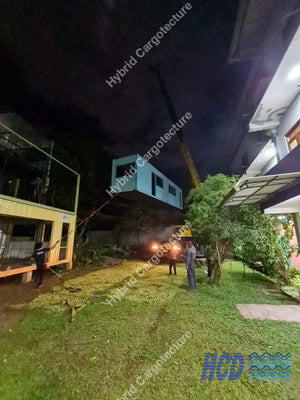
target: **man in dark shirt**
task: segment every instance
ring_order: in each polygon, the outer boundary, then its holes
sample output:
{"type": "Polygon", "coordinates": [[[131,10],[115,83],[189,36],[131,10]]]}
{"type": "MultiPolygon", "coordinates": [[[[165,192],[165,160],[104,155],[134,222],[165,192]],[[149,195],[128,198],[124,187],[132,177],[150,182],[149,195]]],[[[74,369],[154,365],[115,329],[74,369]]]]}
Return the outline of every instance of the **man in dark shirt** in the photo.
{"type": "Polygon", "coordinates": [[[176,263],[178,251],[179,246],[175,243],[176,244],[172,244],[171,248],[169,251],[169,274],[172,274],[172,266],[174,269],[174,274],[176,274],[176,263]]]}
{"type": "Polygon", "coordinates": [[[59,239],[54,245],[48,248],[44,247],[43,249],[43,243],[41,242],[36,243],[34,250],[33,256],[35,260],[37,268],[36,273],[37,288],[38,286],[39,288],[42,284],[44,273],[44,268],[45,270],[47,264],[46,259],[46,253],[55,248],[55,246],[59,243],[59,239]]]}

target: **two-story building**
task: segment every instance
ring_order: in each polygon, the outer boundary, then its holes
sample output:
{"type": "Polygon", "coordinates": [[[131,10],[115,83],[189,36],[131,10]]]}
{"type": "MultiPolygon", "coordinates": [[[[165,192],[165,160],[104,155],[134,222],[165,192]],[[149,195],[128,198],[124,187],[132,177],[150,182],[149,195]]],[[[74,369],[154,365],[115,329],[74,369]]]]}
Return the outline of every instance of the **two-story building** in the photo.
{"type": "MultiPolygon", "coordinates": [[[[295,234],[292,244],[299,247],[300,239],[300,101],[300,15],[299,2],[286,2],[279,0],[272,9],[270,1],[242,0],[230,53],[230,62],[251,61],[252,65],[241,99],[236,122],[232,132],[232,139],[236,139],[232,146],[229,170],[243,176],[226,204],[241,204],[260,203],[262,210],[266,213],[281,215],[293,214],[295,230],[295,234]]],[[[294,253],[291,259],[294,265],[300,268],[300,258],[294,253]]]]}
{"type": "MultiPolygon", "coordinates": [[[[52,245],[59,239],[59,245],[49,253],[48,266],[64,264],[71,269],[79,186],[79,176],[76,172],[53,157],[49,151],[48,143],[43,149],[28,139],[39,135],[26,122],[12,114],[1,113],[0,118],[0,278],[23,273],[23,281],[27,282],[31,280],[32,271],[36,269],[32,259],[34,244],[38,241],[43,242],[45,246],[52,245]],[[17,126],[19,131],[14,130],[17,126]],[[24,129],[24,136],[21,134],[24,129]]],[[[44,140],[40,140],[43,147],[44,140]]]]}

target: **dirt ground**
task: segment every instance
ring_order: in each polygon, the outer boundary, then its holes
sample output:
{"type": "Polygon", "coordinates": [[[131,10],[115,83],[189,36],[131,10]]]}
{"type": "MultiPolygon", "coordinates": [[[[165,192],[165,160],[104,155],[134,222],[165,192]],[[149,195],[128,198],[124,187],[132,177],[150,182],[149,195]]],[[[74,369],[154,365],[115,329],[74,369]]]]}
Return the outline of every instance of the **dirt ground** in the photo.
{"type": "MultiPolygon", "coordinates": [[[[36,285],[34,281],[24,284],[21,283],[21,275],[17,275],[0,279],[0,329],[9,329],[23,317],[24,309],[24,305],[26,304],[39,295],[50,291],[55,286],[60,285],[60,279],[51,272],[49,271],[45,271],[43,283],[42,287],[36,289],[36,285]]],[[[85,269],[77,269],[63,273],[62,277],[64,281],[84,275],[92,272],[96,268],[85,269]]]]}
{"type": "MultiPolygon", "coordinates": [[[[44,276],[42,287],[36,289],[36,284],[33,279],[31,282],[24,284],[21,283],[21,274],[0,279],[0,329],[9,329],[23,317],[25,305],[41,294],[49,292],[53,287],[58,285],[62,282],[58,277],[53,274],[50,270],[46,270],[44,276]]],[[[90,264],[68,271],[64,271],[61,275],[63,282],[80,276],[88,274],[96,270],[110,268],[120,264],[124,260],[116,258],[103,256],[96,264],[90,264]]]]}

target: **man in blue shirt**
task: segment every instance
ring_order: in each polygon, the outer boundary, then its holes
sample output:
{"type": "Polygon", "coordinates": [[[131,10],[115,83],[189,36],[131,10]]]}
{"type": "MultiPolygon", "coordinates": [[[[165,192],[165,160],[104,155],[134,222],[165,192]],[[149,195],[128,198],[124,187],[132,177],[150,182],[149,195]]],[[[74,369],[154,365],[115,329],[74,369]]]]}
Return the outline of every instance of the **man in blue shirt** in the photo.
{"type": "Polygon", "coordinates": [[[195,290],[196,288],[196,281],[194,265],[194,257],[193,244],[191,241],[187,241],[189,242],[186,242],[186,262],[187,276],[189,288],[189,290],[195,290]]]}

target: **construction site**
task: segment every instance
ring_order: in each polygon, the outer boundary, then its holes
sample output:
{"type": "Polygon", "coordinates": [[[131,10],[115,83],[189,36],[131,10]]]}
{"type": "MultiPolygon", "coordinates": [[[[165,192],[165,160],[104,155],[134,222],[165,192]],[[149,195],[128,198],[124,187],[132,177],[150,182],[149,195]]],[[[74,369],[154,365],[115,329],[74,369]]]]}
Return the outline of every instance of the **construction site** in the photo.
{"type": "Polygon", "coordinates": [[[300,0],[202,0],[184,4],[178,0],[159,2],[105,1],[71,2],[28,0],[21,2],[2,0],[0,18],[0,223],[0,400],[181,400],[300,399],[299,375],[300,371],[299,324],[300,320],[300,0]]]}

